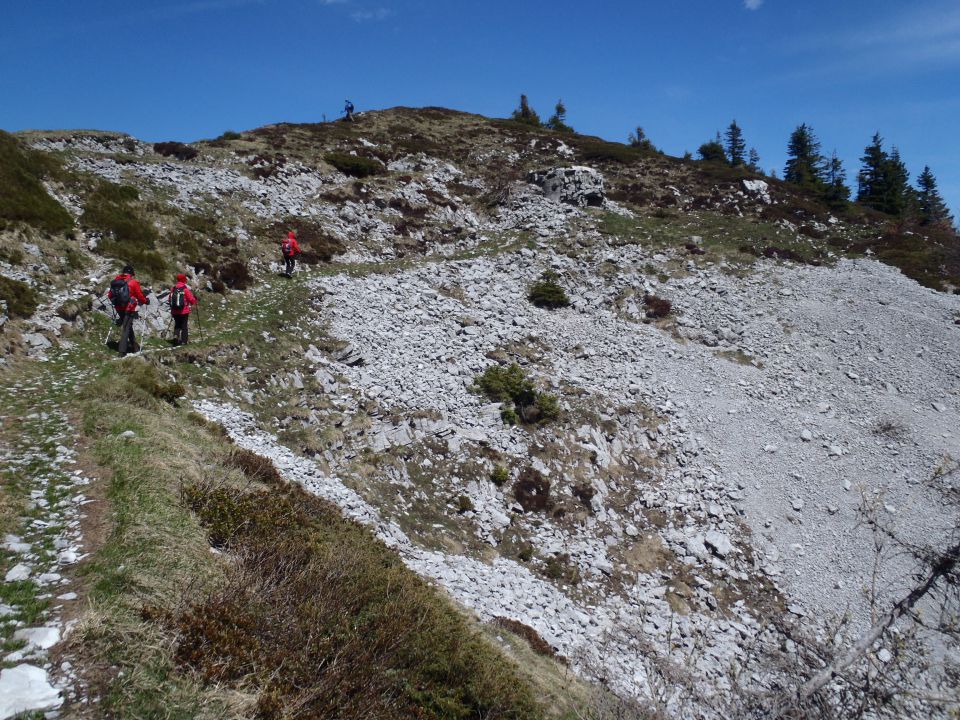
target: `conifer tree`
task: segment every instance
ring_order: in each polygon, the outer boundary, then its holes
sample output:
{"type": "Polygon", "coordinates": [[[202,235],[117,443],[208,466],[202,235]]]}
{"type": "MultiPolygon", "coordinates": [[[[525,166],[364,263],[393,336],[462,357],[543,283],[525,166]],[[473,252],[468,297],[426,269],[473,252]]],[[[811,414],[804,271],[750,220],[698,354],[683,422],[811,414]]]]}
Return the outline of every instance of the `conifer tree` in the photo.
{"type": "Polygon", "coordinates": [[[526,94],[521,94],[519,107],[513,111],[512,119],[516,121],[538,127],[542,125],[539,115],[530,107],[526,94]]]}
{"type": "Polygon", "coordinates": [[[895,216],[902,217],[912,214],[916,206],[916,202],[914,190],[909,184],[909,174],[905,165],[901,159],[898,149],[893,147],[884,168],[882,185],[883,193],[882,211],[895,216]]]}
{"type": "Polygon", "coordinates": [[[656,149],[652,142],[646,136],[645,132],[641,126],[637,126],[634,132],[631,132],[628,136],[628,142],[631,147],[643,149],[643,150],[656,151],[656,149]]]}
{"type": "Polygon", "coordinates": [[[952,227],[953,219],[945,202],[939,192],[936,180],[929,166],[925,166],[922,172],[917,179],[917,197],[919,221],[924,225],[952,227]]]}
{"type": "Polygon", "coordinates": [[[883,210],[883,190],[885,171],[889,158],[882,146],[882,139],[878,131],[873,137],[871,142],[864,150],[864,155],[860,158],[861,168],[857,176],[858,186],[857,201],[866,206],[879,210],[883,210]]]}
{"type": "Polygon", "coordinates": [[[548,121],[546,125],[553,130],[572,133],[574,131],[570,126],[566,124],[566,108],[561,98],[559,99],[555,107],[555,113],[548,121]]]}
{"type": "Polygon", "coordinates": [[[820,190],[824,183],[824,159],[820,152],[820,144],[813,132],[812,128],[803,123],[794,130],[789,140],[787,153],[788,159],[785,165],[783,177],[785,181],[790,182],[805,188],[820,190]]]}
{"type": "Polygon", "coordinates": [[[823,198],[832,209],[841,209],[846,206],[850,196],[850,190],[846,183],[846,172],[835,150],[826,166],[826,185],[823,192],[823,198]]]}
{"type": "Polygon", "coordinates": [[[734,119],[728,127],[726,134],[726,154],[730,165],[734,167],[745,165],[745,156],[746,148],[743,136],[742,131],[734,119]]]}
{"type": "Polygon", "coordinates": [[[760,165],[760,156],[755,148],[751,148],[749,152],[748,158],[747,165],[751,170],[758,173],[762,173],[760,165]]]}

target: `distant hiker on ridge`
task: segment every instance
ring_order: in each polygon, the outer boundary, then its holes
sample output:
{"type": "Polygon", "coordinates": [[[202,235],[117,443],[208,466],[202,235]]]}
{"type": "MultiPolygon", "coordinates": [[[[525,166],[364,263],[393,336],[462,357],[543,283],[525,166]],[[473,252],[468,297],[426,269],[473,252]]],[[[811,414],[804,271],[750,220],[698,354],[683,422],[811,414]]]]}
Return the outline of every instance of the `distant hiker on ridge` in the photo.
{"type": "Polygon", "coordinates": [[[345,120],[353,122],[354,120],[354,104],[350,100],[346,100],[345,103],[345,110],[344,108],[345,120]]]}
{"type": "Polygon", "coordinates": [[[139,352],[139,346],[136,341],[133,325],[134,318],[139,317],[138,310],[139,305],[150,305],[150,300],[146,296],[135,276],[134,268],[130,265],[126,265],[110,284],[108,295],[117,314],[117,324],[121,327],[118,349],[121,355],[125,355],[128,351],[134,353],[139,352]]]}
{"type": "Polygon", "coordinates": [[[291,230],[281,244],[281,250],[285,265],[285,270],[284,274],[291,278],[296,262],[296,258],[302,252],[296,238],[295,232],[291,230]]]}
{"type": "Polygon", "coordinates": [[[183,274],[177,274],[175,285],[170,289],[168,301],[174,323],[174,330],[173,345],[186,345],[188,341],[188,322],[192,306],[196,305],[198,301],[187,284],[187,277],[183,274]]]}

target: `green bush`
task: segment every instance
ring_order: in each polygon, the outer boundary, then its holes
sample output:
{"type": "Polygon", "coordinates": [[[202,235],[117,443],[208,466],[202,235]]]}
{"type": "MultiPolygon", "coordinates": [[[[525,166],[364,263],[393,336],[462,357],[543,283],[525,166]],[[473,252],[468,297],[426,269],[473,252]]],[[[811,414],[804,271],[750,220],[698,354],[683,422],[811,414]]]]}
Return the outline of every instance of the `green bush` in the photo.
{"type": "Polygon", "coordinates": [[[540,280],[533,284],[528,293],[528,300],[536,306],[541,308],[554,309],[567,306],[571,303],[564,290],[558,283],[559,276],[554,271],[546,271],[541,276],[540,280]]]}
{"type": "Polygon", "coordinates": [[[238,687],[257,696],[257,718],[303,718],[461,720],[484,717],[493,720],[534,720],[544,713],[514,665],[467,625],[463,616],[403,565],[399,557],[374,539],[368,530],[342,518],[339,509],[295,486],[271,484],[270,489],[246,492],[208,485],[187,485],[183,498],[208,530],[213,543],[232,553],[225,584],[174,613],[158,616],[176,629],[175,658],[205,682],[238,687]]]}
{"type": "Polygon", "coordinates": [[[142,217],[133,203],[139,199],[139,192],[134,188],[105,181],[101,181],[95,190],[86,200],[84,212],[79,221],[84,227],[104,233],[98,247],[99,253],[133,265],[139,273],[157,278],[166,273],[166,263],[162,256],[155,250],[158,234],[152,223],[142,217]]]}
{"type": "Polygon", "coordinates": [[[23,318],[30,317],[39,305],[39,301],[33,288],[23,282],[0,276],[0,300],[6,301],[9,316],[23,318]]]}
{"type": "Polygon", "coordinates": [[[9,224],[22,222],[51,233],[65,232],[73,228],[73,220],[67,211],[47,192],[42,183],[43,179],[57,174],[60,168],[57,160],[41,152],[25,148],[10,134],[0,130],[0,229],[9,224]]]}
{"type": "Polygon", "coordinates": [[[484,395],[492,401],[506,404],[500,415],[506,424],[521,422],[528,424],[542,423],[557,419],[560,415],[557,399],[551,395],[538,392],[533,383],[515,362],[509,366],[491,365],[475,380],[474,391],[484,395]]]}
{"type": "Polygon", "coordinates": [[[504,485],[510,478],[509,470],[504,465],[496,464],[490,474],[490,480],[499,487],[504,485]]]}
{"type": "Polygon", "coordinates": [[[242,134],[235,131],[229,130],[221,134],[216,140],[223,141],[227,141],[238,140],[242,138],[242,134]]]}
{"type": "Polygon", "coordinates": [[[324,158],[328,163],[332,165],[341,172],[349,176],[361,178],[384,173],[385,169],[382,163],[374,159],[365,157],[352,155],[345,153],[328,153],[324,158]]]}
{"type": "Polygon", "coordinates": [[[582,143],[579,148],[581,159],[594,162],[615,162],[623,164],[629,164],[643,157],[642,149],[621,144],[599,140],[593,140],[582,143]]]}

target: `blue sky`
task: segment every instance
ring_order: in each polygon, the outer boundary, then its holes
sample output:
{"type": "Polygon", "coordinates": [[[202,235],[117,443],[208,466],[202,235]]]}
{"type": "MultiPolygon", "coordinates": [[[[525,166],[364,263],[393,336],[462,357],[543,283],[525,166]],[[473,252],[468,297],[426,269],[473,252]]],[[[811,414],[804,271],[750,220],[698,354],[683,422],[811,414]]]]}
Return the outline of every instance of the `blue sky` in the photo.
{"type": "Polygon", "coordinates": [[[541,0],[164,0],[134,3],[118,0],[5,0],[0,26],[0,129],[92,128],[124,131],[146,140],[193,140],[281,121],[304,122],[336,117],[348,96],[360,109],[437,105],[494,116],[507,116],[523,91],[544,118],[561,97],[568,108],[568,122],[579,131],[622,142],[637,124],[659,148],[676,155],[696,148],[735,118],[766,169],[782,170],[789,133],[802,121],[812,125],[827,155],[836,148],[854,185],[860,155],[875,131],[899,149],[913,179],[929,164],[955,217],[960,211],[960,6],[957,0],[682,0],[673,2],[541,0]]]}

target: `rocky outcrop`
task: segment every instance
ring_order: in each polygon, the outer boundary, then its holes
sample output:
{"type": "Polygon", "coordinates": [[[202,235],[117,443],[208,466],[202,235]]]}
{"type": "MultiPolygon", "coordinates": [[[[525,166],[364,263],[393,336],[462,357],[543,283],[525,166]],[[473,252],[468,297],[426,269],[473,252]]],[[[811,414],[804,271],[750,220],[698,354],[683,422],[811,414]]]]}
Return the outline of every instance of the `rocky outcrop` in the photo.
{"type": "Polygon", "coordinates": [[[555,168],[550,170],[533,172],[528,175],[528,181],[542,188],[545,196],[550,199],[580,207],[598,207],[603,205],[605,200],[605,185],[603,175],[592,168],[581,166],[555,168]]]}

